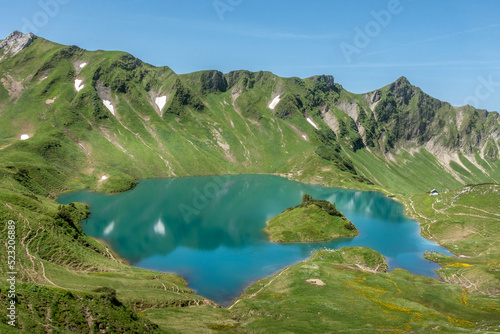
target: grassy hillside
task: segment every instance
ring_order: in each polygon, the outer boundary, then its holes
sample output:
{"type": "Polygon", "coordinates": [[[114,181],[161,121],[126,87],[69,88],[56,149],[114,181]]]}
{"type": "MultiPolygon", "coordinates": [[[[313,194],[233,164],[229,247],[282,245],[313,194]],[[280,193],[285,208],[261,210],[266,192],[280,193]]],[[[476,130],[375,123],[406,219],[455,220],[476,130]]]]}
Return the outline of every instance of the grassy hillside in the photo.
{"type": "MultiPolygon", "coordinates": [[[[85,293],[24,283],[17,286],[17,314],[19,318],[18,327],[20,331],[27,333],[62,332],[67,333],[97,333],[101,332],[112,333],[137,332],[160,333],[159,327],[151,322],[140,317],[129,308],[121,303],[116,297],[113,289],[103,288],[92,293],[85,293]]],[[[0,329],[3,333],[20,332],[1,322],[0,329]]],[[[2,318],[7,317],[3,311],[2,318]]]]}
{"type": "Polygon", "coordinates": [[[425,254],[428,259],[439,263],[444,267],[437,272],[447,282],[460,284],[471,293],[496,296],[500,293],[500,212],[498,204],[500,203],[500,186],[496,184],[486,184],[466,187],[443,193],[438,196],[430,196],[426,194],[411,195],[403,198],[404,202],[409,209],[409,213],[421,223],[423,236],[438,242],[459,257],[453,258],[438,254],[425,254]]]}
{"type": "Polygon", "coordinates": [[[399,270],[383,273],[386,267],[383,257],[375,251],[363,248],[345,248],[337,250],[322,250],[314,254],[311,259],[285,269],[275,276],[258,282],[249,288],[245,292],[230,308],[241,315],[241,321],[245,328],[254,333],[286,332],[294,333],[317,332],[347,332],[356,331],[365,333],[382,331],[397,332],[439,331],[456,333],[497,328],[500,324],[498,319],[499,299],[471,295],[458,286],[447,284],[435,279],[412,275],[405,271],[399,270]]]}
{"type": "Polygon", "coordinates": [[[0,127],[0,145],[7,156],[4,162],[21,160],[16,156],[9,159],[8,155],[18,155],[20,150],[28,151],[36,158],[44,153],[19,144],[20,134],[27,134],[31,137],[28,141],[46,141],[48,137],[57,137],[75,157],[58,151],[60,159],[73,163],[74,174],[83,174],[92,180],[82,180],[86,185],[96,188],[101,174],[110,174],[109,183],[115,178],[142,178],[230,173],[276,172],[287,165],[288,159],[314,149],[314,130],[301,115],[295,115],[294,129],[274,115],[267,105],[275,88],[294,84],[268,73],[231,73],[227,75],[232,86],[226,91],[204,89],[200,80],[206,77],[205,73],[179,76],[167,68],[155,68],[123,52],[90,52],[74,47],[66,47],[38,38],[30,46],[11,59],[0,62],[0,74],[6,83],[4,87],[16,84],[22,88],[4,96],[0,127]],[[155,101],[163,95],[167,101],[161,111],[155,101]],[[75,80],[80,80],[83,87],[79,92],[75,88],[75,80]],[[113,105],[113,113],[103,104],[107,101],[113,105]]]}
{"type": "MultiPolygon", "coordinates": [[[[5,222],[0,230],[0,238],[7,241],[9,220],[15,221],[16,243],[16,252],[18,328],[30,333],[47,331],[51,329],[86,333],[90,329],[93,333],[99,328],[110,327],[109,332],[131,332],[157,328],[151,322],[145,321],[135,313],[146,309],[160,307],[182,307],[192,305],[206,305],[213,308],[213,303],[200,296],[195,295],[182,278],[172,274],[163,274],[130,267],[115,256],[106,245],[83,234],[79,223],[88,213],[87,206],[80,204],[58,205],[53,201],[45,197],[31,193],[16,180],[4,175],[0,183],[0,220],[5,222]]],[[[7,267],[7,251],[0,252],[0,267],[4,273],[10,271],[7,267]]],[[[7,304],[7,281],[0,284],[2,306],[7,304]]],[[[6,329],[6,307],[1,310],[1,322],[6,329]]]]}
{"type": "MultiPolygon", "coordinates": [[[[0,76],[0,220],[16,222],[19,329],[28,332],[186,332],[190,333],[276,331],[303,332],[310,323],[315,331],[338,330],[413,330],[436,328],[448,331],[498,329],[498,261],[496,224],[498,217],[497,185],[463,188],[467,183],[500,182],[498,135],[500,127],[498,114],[467,107],[456,108],[429,96],[403,78],[388,86],[363,95],[347,92],[329,76],[317,76],[307,79],[279,77],[269,72],[236,71],[228,73],[208,71],[179,75],[167,67],[154,67],[122,51],[93,51],[57,44],[39,37],[15,56],[1,51],[0,76]],[[231,310],[219,309],[211,302],[193,293],[181,277],[132,268],[116,257],[106,245],[83,234],[78,223],[88,214],[87,207],[77,204],[60,207],[54,200],[61,192],[86,188],[106,192],[124,191],[134,186],[137,179],[147,178],[239,173],[275,173],[308,183],[385,191],[398,196],[422,224],[424,235],[442,243],[463,257],[451,258],[428,253],[429,258],[445,265],[440,274],[444,280],[464,286],[448,284],[399,271],[374,274],[369,271],[384,271],[385,265],[380,254],[361,249],[317,253],[309,262],[295,266],[252,287],[231,310]],[[423,193],[433,188],[450,191],[434,198],[423,193]],[[362,321],[352,311],[354,306],[367,311],[362,321]]],[[[0,330],[8,331],[5,306],[1,309],[0,330]]],[[[0,252],[0,268],[7,273],[7,252],[0,252]]],[[[2,305],[6,305],[6,281],[0,284],[2,305]]],[[[7,240],[8,228],[5,222],[0,230],[1,240],[7,240]]]]}
{"type": "Polygon", "coordinates": [[[0,60],[0,150],[2,164],[25,169],[32,174],[42,166],[46,175],[60,171],[58,191],[88,187],[105,191],[122,191],[134,185],[133,179],[178,176],[247,173],[279,173],[301,181],[367,189],[375,185],[396,193],[418,192],[439,187],[450,189],[470,183],[499,181],[497,134],[500,130],[498,114],[477,110],[471,107],[456,108],[432,98],[402,79],[377,91],[361,95],[347,92],[329,76],[317,76],[306,79],[282,78],[268,72],[233,71],[225,74],[209,70],[179,76],[167,67],[154,67],[126,53],[117,51],[87,51],[77,47],[60,45],[39,37],[17,55],[0,60]],[[31,137],[24,142],[20,140],[22,134],[31,137]]]}

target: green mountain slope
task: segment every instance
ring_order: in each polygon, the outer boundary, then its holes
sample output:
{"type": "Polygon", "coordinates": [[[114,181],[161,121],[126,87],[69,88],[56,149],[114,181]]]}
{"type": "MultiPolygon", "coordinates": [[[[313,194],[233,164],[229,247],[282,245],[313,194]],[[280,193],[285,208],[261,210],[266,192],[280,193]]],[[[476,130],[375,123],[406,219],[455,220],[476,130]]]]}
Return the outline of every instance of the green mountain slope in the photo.
{"type": "MultiPolygon", "coordinates": [[[[412,194],[433,189],[453,189],[469,183],[500,182],[500,171],[498,159],[500,128],[498,115],[468,106],[457,108],[428,96],[403,78],[388,86],[366,94],[353,94],[344,90],[331,76],[317,76],[305,79],[280,77],[268,72],[233,71],[225,74],[214,70],[178,75],[167,67],[154,67],[124,52],[112,51],[88,51],[75,46],[60,45],[36,36],[14,33],[0,43],[0,217],[2,222],[15,221],[18,240],[17,261],[19,275],[19,328],[29,332],[89,332],[89,328],[102,329],[100,319],[107,318],[114,331],[156,330],[152,322],[165,324],[164,312],[173,318],[180,314],[194,320],[203,329],[233,328],[236,333],[242,316],[214,307],[213,303],[195,295],[180,277],[132,268],[119,259],[102,243],[84,235],[79,228],[79,221],[86,215],[86,208],[80,205],[59,207],[53,199],[64,191],[87,188],[107,192],[123,191],[132,188],[140,178],[247,173],[275,173],[301,181],[336,186],[381,190],[395,194],[412,194]],[[47,326],[45,319],[60,311],[68,315],[47,326]],[[195,310],[170,308],[197,305],[195,310]]],[[[0,254],[2,272],[8,272],[6,252],[0,254]]],[[[3,225],[0,236],[5,241],[8,235],[7,225],[3,225]]],[[[6,317],[2,316],[1,329],[7,330],[6,317]]],[[[2,285],[2,303],[7,302],[2,285]]],[[[192,328],[175,331],[194,332],[192,328]]],[[[180,328],[186,324],[174,323],[180,328]]]]}
{"type": "MultiPolygon", "coordinates": [[[[410,84],[406,78],[402,77],[392,84],[377,91],[359,96],[352,96],[349,103],[344,101],[336,105],[335,118],[340,125],[338,132],[349,132],[342,129],[342,122],[351,122],[351,137],[360,135],[365,148],[349,154],[357,167],[376,183],[395,191],[404,192],[424,191],[430,188],[452,189],[464,184],[491,182],[498,182],[499,173],[498,158],[498,140],[500,136],[500,119],[497,112],[491,113],[468,106],[462,107],[454,107],[429,96],[410,84]]],[[[329,124],[333,127],[337,126],[334,119],[329,124]]]]}
{"type": "Polygon", "coordinates": [[[499,124],[498,114],[467,107],[456,108],[432,98],[402,78],[391,85],[365,95],[355,95],[346,91],[329,76],[318,76],[307,79],[278,77],[268,72],[235,71],[225,74],[214,70],[178,75],[167,67],[156,68],[122,52],[87,51],[74,46],[59,45],[37,37],[24,49],[14,55],[5,54],[0,64],[0,106],[0,144],[3,161],[19,162],[24,152],[28,161],[65,171],[61,181],[71,188],[88,186],[105,190],[122,190],[133,185],[132,178],[142,178],[229,173],[290,173],[290,177],[311,182],[357,184],[362,188],[374,183],[396,192],[421,191],[430,188],[452,188],[469,183],[497,181],[500,176],[497,167],[499,124]],[[25,143],[19,142],[23,133],[31,137],[25,143]],[[106,182],[98,182],[103,175],[109,176],[106,182]]]}

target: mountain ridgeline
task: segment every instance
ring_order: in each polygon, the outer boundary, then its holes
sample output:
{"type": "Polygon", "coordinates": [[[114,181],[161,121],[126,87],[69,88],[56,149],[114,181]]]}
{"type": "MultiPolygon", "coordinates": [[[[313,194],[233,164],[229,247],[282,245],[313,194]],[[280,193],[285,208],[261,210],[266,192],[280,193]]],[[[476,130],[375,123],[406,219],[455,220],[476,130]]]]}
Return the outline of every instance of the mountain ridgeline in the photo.
{"type": "Polygon", "coordinates": [[[471,183],[498,182],[500,175],[498,165],[500,126],[499,114],[476,109],[470,106],[454,107],[429,96],[402,77],[390,85],[366,94],[353,94],[343,89],[332,76],[320,75],[305,79],[279,77],[269,72],[233,71],[225,74],[215,70],[178,75],[169,68],[152,66],[124,52],[108,51],[87,51],[76,46],[60,45],[35,36],[15,32],[0,44],[0,128],[1,168],[15,171],[29,192],[39,195],[56,194],[61,191],[89,186],[103,191],[120,191],[131,187],[138,178],[244,173],[275,173],[308,182],[369,188],[381,186],[393,192],[423,191],[432,188],[452,188],[471,183]],[[21,142],[22,134],[30,138],[21,142]]]}
{"type": "MultiPolygon", "coordinates": [[[[59,205],[53,200],[63,192],[87,188],[103,192],[118,192],[133,188],[138,179],[240,173],[274,173],[304,182],[361,189],[383,190],[401,198],[433,189],[456,189],[466,184],[498,183],[500,179],[499,152],[500,123],[499,114],[469,107],[454,107],[429,96],[402,77],[390,85],[365,94],[354,94],[347,91],[330,76],[320,75],[305,79],[279,77],[269,72],[236,71],[224,73],[214,70],[179,75],[167,67],[152,66],[126,53],[117,51],[88,51],[76,46],[61,45],[33,35],[14,32],[0,42],[0,219],[4,224],[0,238],[8,240],[7,222],[15,223],[16,245],[18,329],[27,332],[160,332],[157,323],[167,328],[190,326],[183,332],[191,332],[193,320],[205,330],[233,329],[238,333],[240,322],[254,314],[262,319],[281,321],[282,311],[266,314],[269,301],[258,311],[242,308],[246,301],[238,304],[233,313],[194,293],[183,279],[173,274],[157,273],[131,267],[115,257],[106,245],[85,235],[78,223],[89,214],[86,204],[59,205]]],[[[384,258],[374,251],[356,249],[333,253],[321,253],[321,264],[328,272],[335,269],[322,257],[347,266],[326,282],[327,286],[352,279],[352,267],[380,269],[384,258]]],[[[411,286],[403,289],[430,299],[415,299],[414,308],[420,310],[425,305],[444,309],[430,312],[428,326],[444,325],[435,321],[436,314],[445,315],[450,323],[456,319],[448,316],[464,298],[459,289],[453,289],[455,297],[444,296],[438,299],[411,286]]],[[[488,310],[496,320],[496,308],[473,307],[460,311],[474,321],[488,310]]],[[[406,318],[408,303],[403,308],[392,306],[393,293],[383,294],[392,300],[376,305],[386,305],[393,312],[403,310],[406,318]]],[[[11,332],[7,323],[7,307],[1,307],[0,331],[11,332]]],[[[355,309],[379,310],[379,306],[367,307],[365,295],[353,294],[361,298],[355,309]]],[[[399,286],[415,280],[398,270],[399,286]]],[[[0,252],[0,268],[7,273],[7,252],[0,252]]],[[[318,272],[296,268],[310,282],[318,272]]],[[[286,319],[288,324],[300,314],[311,320],[312,312],[301,311],[286,319]]],[[[302,289],[297,283],[308,303],[317,292],[302,289]]],[[[399,287],[380,278],[397,295],[403,296],[399,287]]],[[[354,318],[335,315],[329,319],[359,319],[357,312],[354,318]]],[[[7,293],[1,293],[1,305],[8,305],[7,293]]],[[[454,322],[451,327],[469,325],[464,322],[454,322]]],[[[347,304],[330,310],[348,310],[347,304]]],[[[282,275],[280,279],[287,280],[296,276],[282,275]]],[[[419,278],[423,289],[430,285],[419,278]]],[[[329,301],[344,301],[327,295],[329,301]]],[[[8,288],[5,281],[0,287],[5,292],[8,288]]],[[[380,328],[397,328],[383,323],[380,328]]],[[[331,291],[352,291],[343,287],[331,291]]],[[[328,308],[321,305],[319,316],[328,308]]],[[[438,285],[436,291],[449,291],[438,285]]],[[[449,224],[458,224],[455,216],[449,224]]]]}

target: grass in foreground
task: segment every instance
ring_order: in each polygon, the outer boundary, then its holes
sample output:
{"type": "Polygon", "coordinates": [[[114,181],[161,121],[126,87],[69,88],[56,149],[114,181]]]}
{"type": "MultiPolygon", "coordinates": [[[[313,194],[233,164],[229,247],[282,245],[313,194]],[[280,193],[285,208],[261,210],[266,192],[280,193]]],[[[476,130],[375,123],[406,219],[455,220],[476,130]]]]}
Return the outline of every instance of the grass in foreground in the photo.
{"type": "MultiPolygon", "coordinates": [[[[0,221],[5,223],[0,227],[0,238],[7,241],[8,227],[7,221],[11,220],[15,222],[16,242],[16,261],[17,281],[16,298],[18,316],[16,329],[29,333],[60,332],[64,333],[115,332],[155,332],[159,328],[148,320],[137,316],[137,312],[150,308],[181,307],[192,305],[205,305],[215,307],[214,303],[194,294],[183,279],[173,274],[163,274],[131,267],[119,259],[103,244],[83,234],[79,222],[87,216],[87,206],[80,204],[59,206],[50,199],[25,191],[19,184],[5,177],[0,180],[0,221]]],[[[0,285],[0,304],[4,306],[0,308],[0,331],[5,332],[13,330],[7,323],[7,282],[3,281],[0,285]]],[[[11,271],[7,267],[7,252],[0,253],[0,267],[4,273],[11,271]]]]}
{"type": "Polygon", "coordinates": [[[357,331],[363,333],[390,332],[429,331],[433,329],[443,332],[464,332],[496,328],[500,326],[498,315],[500,299],[471,295],[459,286],[444,283],[432,278],[416,276],[402,270],[397,270],[387,273],[380,272],[387,268],[381,254],[369,249],[356,247],[330,251],[325,249],[314,254],[311,259],[285,269],[275,276],[258,282],[249,288],[241,298],[229,308],[241,316],[242,325],[248,330],[254,333],[270,333],[277,332],[300,333],[312,332],[316,333],[357,331]]]}

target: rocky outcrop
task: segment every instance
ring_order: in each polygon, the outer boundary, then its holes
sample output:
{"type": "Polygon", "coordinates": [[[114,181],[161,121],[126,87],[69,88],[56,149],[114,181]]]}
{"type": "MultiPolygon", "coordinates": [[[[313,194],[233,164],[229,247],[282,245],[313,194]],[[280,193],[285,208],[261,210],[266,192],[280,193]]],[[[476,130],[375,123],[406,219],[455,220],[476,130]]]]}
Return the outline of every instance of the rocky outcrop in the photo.
{"type": "Polygon", "coordinates": [[[363,100],[368,103],[369,109],[373,112],[374,110],[381,98],[381,92],[377,90],[378,91],[371,92],[363,95],[363,100]]]}
{"type": "Polygon", "coordinates": [[[398,80],[391,84],[389,91],[391,91],[398,102],[407,105],[411,99],[416,93],[416,87],[412,86],[406,77],[400,77],[398,80]]]}
{"type": "Polygon", "coordinates": [[[3,55],[0,58],[0,60],[4,58],[9,53],[12,57],[30,45],[36,37],[33,33],[25,34],[18,31],[15,31],[8,35],[6,39],[0,42],[0,50],[4,51],[3,55]]]}
{"type": "Polygon", "coordinates": [[[339,133],[340,126],[337,118],[329,109],[325,107],[324,109],[320,109],[320,114],[323,120],[334,133],[337,134],[339,133]]]}
{"type": "Polygon", "coordinates": [[[359,117],[358,108],[358,102],[354,101],[349,102],[345,100],[342,101],[338,103],[334,106],[345,113],[356,122],[358,121],[358,115],[359,117]]]}
{"type": "Polygon", "coordinates": [[[326,83],[327,87],[330,89],[334,89],[335,87],[334,77],[330,75],[319,75],[308,78],[314,82],[322,81],[326,83]]]}
{"type": "Polygon", "coordinates": [[[228,89],[228,84],[226,80],[223,75],[223,73],[219,71],[214,70],[212,71],[206,71],[202,72],[201,78],[202,86],[202,93],[205,94],[219,92],[224,92],[228,89]]]}

